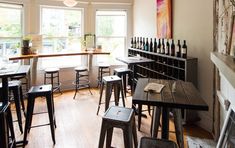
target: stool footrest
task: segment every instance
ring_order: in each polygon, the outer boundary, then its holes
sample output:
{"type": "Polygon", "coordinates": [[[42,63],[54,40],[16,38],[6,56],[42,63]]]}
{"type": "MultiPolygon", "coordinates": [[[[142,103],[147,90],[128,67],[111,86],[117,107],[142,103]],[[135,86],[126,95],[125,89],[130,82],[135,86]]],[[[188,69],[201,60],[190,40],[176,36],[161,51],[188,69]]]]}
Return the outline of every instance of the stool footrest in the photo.
{"type": "Polygon", "coordinates": [[[34,128],[43,126],[47,126],[51,124],[49,123],[46,124],[34,125],[29,128],[34,128]]]}

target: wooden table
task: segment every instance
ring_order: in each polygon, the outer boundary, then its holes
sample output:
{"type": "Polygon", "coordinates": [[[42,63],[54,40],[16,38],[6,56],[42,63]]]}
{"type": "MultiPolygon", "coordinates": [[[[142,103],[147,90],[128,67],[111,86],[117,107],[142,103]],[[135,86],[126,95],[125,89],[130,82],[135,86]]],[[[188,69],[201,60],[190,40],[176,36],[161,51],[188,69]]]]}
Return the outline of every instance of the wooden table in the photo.
{"type": "MultiPolygon", "coordinates": [[[[1,101],[3,106],[8,106],[7,108],[10,110],[9,102],[8,97],[8,77],[23,75],[27,75],[29,72],[30,66],[28,65],[11,65],[7,65],[5,68],[1,69],[0,70],[0,77],[2,80],[2,97],[0,101],[0,103],[1,101]]],[[[5,143],[5,145],[8,145],[8,134],[9,128],[8,130],[7,122],[2,122],[1,127],[1,128],[5,128],[4,130],[0,130],[0,135],[5,135],[6,138],[7,136],[7,140],[3,141],[0,142],[1,143],[5,143]],[[8,131],[5,133],[1,133],[5,131],[8,131]]],[[[0,116],[3,119],[0,119],[2,121],[4,120],[4,116],[0,116]]],[[[13,137],[15,136],[13,135],[12,135],[13,137]]],[[[7,110],[6,108],[5,110],[7,110]]]]}
{"type": "MultiPolygon", "coordinates": [[[[168,139],[169,135],[169,110],[170,108],[175,109],[189,109],[206,111],[208,110],[208,106],[201,97],[198,91],[193,85],[192,83],[178,80],[177,81],[169,80],[147,79],[149,78],[141,78],[137,81],[137,85],[132,99],[133,104],[138,104],[139,106],[144,105],[148,105],[160,107],[162,108],[162,138],[164,139],[168,139]],[[145,86],[150,82],[153,82],[165,85],[165,86],[160,94],[145,92],[144,91],[145,86]],[[172,92],[172,86],[175,81],[175,92],[172,92]]],[[[153,125],[153,130],[156,134],[157,133],[155,123],[153,125]]],[[[138,118],[139,123],[141,123],[141,118],[139,113],[138,118]]],[[[153,137],[157,136],[155,135],[155,133],[153,137]]],[[[154,121],[156,120],[155,118],[154,121]]],[[[139,127],[140,129],[140,124],[139,127]]]]}

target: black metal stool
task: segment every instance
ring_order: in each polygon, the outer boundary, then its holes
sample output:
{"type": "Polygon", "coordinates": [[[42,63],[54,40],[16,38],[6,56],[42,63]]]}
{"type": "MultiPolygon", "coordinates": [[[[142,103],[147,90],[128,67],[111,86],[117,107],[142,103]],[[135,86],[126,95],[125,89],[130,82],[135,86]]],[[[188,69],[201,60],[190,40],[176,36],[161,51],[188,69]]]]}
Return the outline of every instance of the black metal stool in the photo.
{"type": "MultiPolygon", "coordinates": [[[[128,75],[128,82],[131,82],[129,84],[133,85],[131,84],[132,82],[132,70],[125,68],[117,68],[115,69],[114,70],[114,74],[120,77],[121,78],[122,78],[123,87],[124,91],[124,95],[126,98],[126,94],[127,90],[126,92],[126,87],[127,83],[126,85],[126,79],[127,77],[126,76],[128,75]]],[[[132,86],[131,87],[132,89],[132,86]]]]}
{"type": "Polygon", "coordinates": [[[108,64],[107,64],[102,63],[98,64],[98,76],[97,81],[98,79],[98,83],[97,87],[100,87],[102,83],[102,80],[103,76],[108,74],[109,76],[110,74],[110,65],[108,64]]]}
{"type": "Polygon", "coordinates": [[[53,93],[54,92],[58,90],[62,95],[62,93],[60,89],[61,84],[59,78],[59,68],[47,68],[46,70],[45,68],[44,79],[44,84],[49,84],[53,85],[52,86],[53,93]],[[47,83],[48,78],[50,80],[49,83],[47,83]],[[54,79],[56,79],[56,82],[54,82],[54,79]]]}
{"type": "MultiPolygon", "coordinates": [[[[21,81],[9,81],[8,84],[9,90],[12,91],[13,95],[13,98],[15,103],[16,111],[18,122],[19,128],[21,132],[22,134],[23,132],[22,123],[21,108],[21,106],[25,117],[25,107],[23,97],[23,95],[21,81]]],[[[0,83],[0,91],[2,91],[2,83],[0,83]]]]}
{"type": "Polygon", "coordinates": [[[137,148],[137,138],[136,127],[135,123],[134,110],[130,108],[119,107],[117,106],[111,106],[106,112],[102,119],[102,123],[100,135],[99,144],[98,148],[103,148],[105,136],[107,131],[106,146],[107,148],[111,147],[112,136],[113,130],[114,127],[119,128],[121,128],[123,131],[124,140],[125,148],[133,148],[133,144],[132,139],[134,140],[134,147],[137,148]],[[132,137],[133,134],[133,139],[132,137]]]}
{"type": "Polygon", "coordinates": [[[15,80],[21,81],[22,91],[24,96],[27,97],[27,93],[29,89],[30,85],[29,87],[30,83],[29,85],[30,82],[28,76],[22,75],[18,75],[20,76],[14,76],[9,78],[14,81],[15,80]]]}
{"type": "Polygon", "coordinates": [[[175,142],[169,140],[159,139],[152,138],[148,137],[142,137],[139,144],[138,148],[177,148],[177,146],[175,142]]]}
{"type": "MultiPolygon", "coordinates": [[[[24,145],[28,144],[27,143],[27,135],[31,128],[36,127],[48,125],[50,125],[51,130],[51,134],[54,145],[55,143],[55,133],[56,123],[55,116],[54,103],[53,98],[52,85],[40,85],[42,86],[37,86],[31,87],[31,88],[28,93],[28,98],[27,113],[25,126],[24,137],[24,145]],[[42,114],[40,113],[33,113],[35,103],[35,99],[38,97],[44,97],[46,98],[47,106],[49,117],[49,124],[45,124],[41,125],[31,126],[32,122],[33,114],[42,114]]],[[[44,112],[43,112],[41,113],[46,113],[44,112]]]]}
{"type": "Polygon", "coordinates": [[[90,86],[89,75],[87,67],[77,67],[75,68],[76,74],[76,79],[74,83],[75,87],[75,93],[73,99],[75,99],[77,91],[80,89],[84,88],[88,88],[91,95],[92,95],[92,91],[91,93],[90,86]]]}
{"type": "Polygon", "coordinates": [[[105,112],[108,109],[110,100],[112,93],[112,88],[114,88],[114,95],[115,105],[117,106],[119,104],[119,100],[120,92],[121,90],[122,99],[124,108],[125,106],[124,93],[122,87],[123,89],[122,85],[122,81],[121,78],[115,75],[113,76],[107,76],[103,77],[100,91],[100,95],[98,107],[97,111],[97,115],[98,115],[101,103],[103,91],[105,86],[106,86],[105,93],[105,112]]]}

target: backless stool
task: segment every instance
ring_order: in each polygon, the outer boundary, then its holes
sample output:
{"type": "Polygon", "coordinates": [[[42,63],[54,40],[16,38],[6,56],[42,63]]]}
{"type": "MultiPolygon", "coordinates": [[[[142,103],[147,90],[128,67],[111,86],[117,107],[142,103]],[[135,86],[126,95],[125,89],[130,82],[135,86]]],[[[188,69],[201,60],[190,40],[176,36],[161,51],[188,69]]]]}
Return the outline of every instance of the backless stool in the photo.
{"type": "Polygon", "coordinates": [[[26,99],[27,96],[27,93],[30,87],[30,78],[28,78],[27,74],[26,76],[24,75],[18,75],[20,76],[14,76],[9,78],[14,81],[15,80],[21,81],[21,83],[23,95],[26,99]]]}
{"type": "Polygon", "coordinates": [[[55,143],[55,133],[56,123],[55,116],[54,103],[53,98],[52,85],[43,85],[39,86],[32,86],[28,93],[28,100],[27,111],[25,127],[24,136],[24,145],[28,144],[27,143],[27,135],[31,128],[36,127],[48,125],[50,125],[51,130],[51,134],[54,145],[55,143]],[[48,114],[49,116],[49,124],[45,124],[41,125],[31,126],[32,122],[33,114],[39,114],[44,113],[46,112],[37,113],[33,113],[35,103],[35,99],[38,97],[44,97],[46,98],[48,114]]]}
{"type": "Polygon", "coordinates": [[[90,85],[89,76],[88,69],[85,67],[77,67],[75,68],[76,74],[76,79],[74,83],[75,87],[75,93],[73,99],[75,99],[77,91],[80,89],[84,88],[88,88],[90,92],[91,96],[92,94],[92,93],[90,89],[90,85]]]}
{"type": "Polygon", "coordinates": [[[115,75],[111,76],[105,76],[103,77],[100,91],[100,95],[98,107],[97,111],[97,115],[98,115],[102,99],[102,95],[103,93],[104,87],[106,87],[105,92],[105,112],[108,109],[110,100],[112,94],[112,90],[114,87],[114,98],[115,104],[116,106],[120,103],[119,102],[120,91],[122,96],[123,106],[125,107],[124,93],[122,87],[122,82],[121,78],[115,75]]]}
{"type": "Polygon", "coordinates": [[[109,64],[99,63],[98,66],[98,76],[97,81],[98,79],[98,83],[97,87],[100,87],[102,83],[102,80],[103,76],[108,75],[110,75],[110,65],[109,64]]]}
{"type": "Polygon", "coordinates": [[[133,145],[132,138],[134,142],[134,147],[137,148],[137,138],[136,127],[135,123],[134,110],[130,108],[126,108],[117,106],[111,106],[106,112],[104,115],[102,119],[102,123],[99,141],[99,148],[103,148],[105,136],[107,131],[106,142],[106,147],[109,148],[111,147],[112,136],[113,130],[114,127],[119,128],[120,128],[123,130],[124,142],[125,148],[133,148],[133,145]],[[133,139],[132,137],[133,135],[133,139]]]}
{"type": "Polygon", "coordinates": [[[44,84],[51,84],[52,86],[53,93],[54,92],[58,90],[62,95],[61,89],[60,91],[61,82],[60,84],[59,73],[59,68],[47,68],[46,70],[45,68],[44,79],[44,84]],[[49,83],[46,81],[49,80],[49,83]],[[54,81],[55,78],[55,83],[54,81]]]}
{"type": "Polygon", "coordinates": [[[173,141],[162,139],[158,139],[147,137],[142,137],[139,144],[138,148],[177,148],[176,142],[175,144],[173,141]]]}
{"type": "MultiPolygon", "coordinates": [[[[117,68],[115,69],[114,70],[114,75],[116,75],[120,77],[121,78],[122,78],[123,87],[124,91],[124,95],[126,98],[126,91],[127,93],[126,88],[126,79],[127,77],[125,76],[128,76],[128,80],[130,83],[132,85],[131,83],[132,83],[132,70],[125,68],[117,68]]],[[[131,85],[131,89],[132,87],[131,85]]]]}
{"type": "MultiPolygon", "coordinates": [[[[8,84],[9,89],[13,94],[13,99],[15,103],[16,111],[16,113],[18,121],[19,128],[21,132],[22,133],[23,133],[22,122],[21,109],[21,107],[25,116],[25,108],[24,104],[23,95],[21,81],[9,81],[8,84]]],[[[0,83],[0,91],[2,91],[2,83],[0,83]]]]}

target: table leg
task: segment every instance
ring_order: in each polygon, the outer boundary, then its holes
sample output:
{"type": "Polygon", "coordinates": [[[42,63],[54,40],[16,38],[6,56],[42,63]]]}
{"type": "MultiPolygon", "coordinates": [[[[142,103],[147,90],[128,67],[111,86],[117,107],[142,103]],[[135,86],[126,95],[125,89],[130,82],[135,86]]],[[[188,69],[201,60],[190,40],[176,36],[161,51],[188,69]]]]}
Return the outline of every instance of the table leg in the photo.
{"type": "Polygon", "coordinates": [[[161,109],[162,108],[160,108],[156,106],[154,106],[152,118],[151,125],[151,137],[156,138],[157,138],[157,135],[160,124],[161,109]]]}
{"type": "Polygon", "coordinates": [[[142,108],[142,104],[138,104],[138,131],[140,131],[141,123],[141,114],[142,108]]]}
{"type": "Polygon", "coordinates": [[[165,107],[163,107],[162,110],[162,139],[168,139],[169,137],[169,108],[165,107]]]}
{"type": "Polygon", "coordinates": [[[2,77],[2,97],[3,101],[2,99],[3,105],[8,104],[8,78],[6,77],[2,77]]]}

